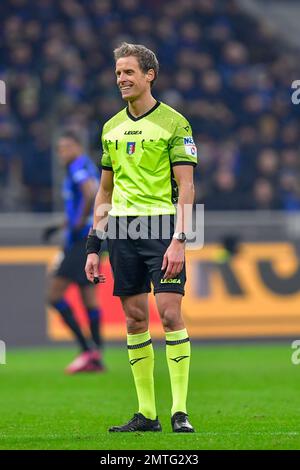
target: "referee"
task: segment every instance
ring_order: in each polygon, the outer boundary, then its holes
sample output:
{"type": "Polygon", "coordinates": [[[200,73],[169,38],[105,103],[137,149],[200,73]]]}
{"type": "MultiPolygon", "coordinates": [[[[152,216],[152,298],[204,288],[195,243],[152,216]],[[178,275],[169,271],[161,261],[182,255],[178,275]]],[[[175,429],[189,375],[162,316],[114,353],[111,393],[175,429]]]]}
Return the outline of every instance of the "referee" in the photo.
{"type": "Polygon", "coordinates": [[[155,54],[144,46],[124,43],[114,51],[117,83],[122,95],[128,106],[110,119],[103,127],[102,140],[103,150],[101,183],[95,200],[94,222],[87,241],[87,260],[85,269],[87,277],[92,283],[99,275],[99,251],[107,229],[110,260],[114,275],[114,295],[120,297],[127,321],[127,347],[138,399],[139,409],[128,423],[110,428],[110,432],[161,431],[161,427],[156,411],[153,373],[154,369],[154,355],[148,321],[148,295],[152,281],[157,305],[166,336],[166,354],[170,376],[172,395],[171,423],[173,432],[195,432],[188,419],[186,404],[190,358],[191,354],[189,337],[181,314],[181,305],[186,280],[185,267],[185,247],[187,223],[182,214],[185,205],[192,205],[194,200],[193,169],[197,161],[197,151],[195,147],[189,122],[179,113],[167,105],[156,100],[151,93],[152,86],[158,75],[159,65],[155,54]],[[178,217],[175,225],[174,217],[176,210],[173,202],[178,202],[178,217]],[[139,226],[140,236],[131,228],[139,226]],[[168,221],[170,225],[169,235],[165,234],[168,221]]]}

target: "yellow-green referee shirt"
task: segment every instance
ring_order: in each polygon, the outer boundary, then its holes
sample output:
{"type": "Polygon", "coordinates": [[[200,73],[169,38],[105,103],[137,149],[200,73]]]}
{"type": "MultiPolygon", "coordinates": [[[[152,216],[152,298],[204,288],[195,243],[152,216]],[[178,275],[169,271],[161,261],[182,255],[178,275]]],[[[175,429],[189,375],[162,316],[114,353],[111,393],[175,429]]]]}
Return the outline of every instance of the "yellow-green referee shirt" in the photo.
{"type": "Polygon", "coordinates": [[[182,115],[164,103],[157,102],[155,106],[145,114],[137,118],[131,115],[127,107],[107,121],[103,127],[102,138],[103,153],[101,163],[103,169],[113,171],[114,175],[114,185],[110,215],[115,216],[137,216],[175,214],[174,197],[176,190],[172,169],[176,165],[197,165],[197,149],[193,139],[191,125],[182,115]]]}

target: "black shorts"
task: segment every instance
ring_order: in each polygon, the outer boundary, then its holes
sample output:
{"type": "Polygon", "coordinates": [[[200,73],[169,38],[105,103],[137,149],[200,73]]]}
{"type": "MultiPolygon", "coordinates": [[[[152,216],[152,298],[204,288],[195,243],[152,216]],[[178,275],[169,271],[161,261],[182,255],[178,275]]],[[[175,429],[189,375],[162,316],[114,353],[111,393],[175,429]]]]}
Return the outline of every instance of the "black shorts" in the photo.
{"type": "Polygon", "coordinates": [[[81,286],[91,285],[87,278],[85,273],[86,255],[86,250],[85,248],[86,242],[85,238],[74,243],[72,247],[64,250],[63,257],[59,265],[53,275],[65,278],[81,286]]]}
{"type": "MultiPolygon", "coordinates": [[[[164,271],[161,270],[164,255],[171,241],[174,230],[174,216],[171,217],[171,232],[170,236],[161,236],[161,231],[156,240],[153,237],[133,239],[129,237],[125,239],[120,238],[120,233],[126,231],[123,224],[127,225],[138,217],[111,217],[110,222],[113,218],[117,228],[116,238],[110,238],[110,229],[108,229],[109,236],[108,241],[109,256],[114,276],[114,296],[128,296],[151,292],[151,283],[154,285],[154,294],[162,292],[172,292],[184,295],[184,288],[186,280],[186,274],[185,263],[183,269],[179,275],[174,279],[163,279],[164,271]]],[[[170,216],[155,216],[160,219],[159,226],[164,217],[170,218],[170,216]]],[[[149,217],[139,217],[139,220],[149,221],[149,217]]],[[[149,234],[151,231],[151,226],[149,223],[149,234]]]]}

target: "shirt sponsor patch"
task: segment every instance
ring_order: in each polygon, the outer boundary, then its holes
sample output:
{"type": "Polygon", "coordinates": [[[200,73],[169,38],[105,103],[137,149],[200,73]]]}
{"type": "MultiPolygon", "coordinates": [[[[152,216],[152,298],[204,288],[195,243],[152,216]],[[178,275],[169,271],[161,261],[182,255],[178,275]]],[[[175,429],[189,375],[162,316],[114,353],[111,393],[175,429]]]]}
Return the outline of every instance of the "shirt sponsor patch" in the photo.
{"type": "Polygon", "coordinates": [[[136,144],[135,142],[127,142],[127,154],[132,155],[134,152],[135,154],[135,150],[136,144]]]}
{"type": "Polygon", "coordinates": [[[188,136],[183,138],[183,141],[186,154],[193,157],[197,157],[197,149],[192,136],[188,136]]]}

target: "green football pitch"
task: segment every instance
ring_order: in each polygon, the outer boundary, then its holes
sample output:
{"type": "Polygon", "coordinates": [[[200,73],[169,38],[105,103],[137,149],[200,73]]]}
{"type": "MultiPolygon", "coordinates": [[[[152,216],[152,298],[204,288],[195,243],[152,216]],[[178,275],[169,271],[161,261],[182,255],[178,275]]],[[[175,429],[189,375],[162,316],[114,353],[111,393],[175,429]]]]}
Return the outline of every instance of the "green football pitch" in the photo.
{"type": "Polygon", "coordinates": [[[108,370],[105,374],[65,376],[62,369],[73,357],[75,351],[68,349],[39,349],[7,351],[7,365],[0,365],[0,449],[7,449],[158,449],[173,450],[190,449],[300,449],[300,366],[292,365],[290,341],[279,345],[225,345],[193,346],[190,380],[189,407],[190,418],[197,432],[189,435],[172,434],[170,427],[170,409],[171,399],[168,372],[166,364],[164,347],[155,344],[156,357],[155,370],[158,415],[163,425],[163,433],[108,434],[107,429],[111,425],[124,423],[136,410],[136,399],[125,347],[107,347],[105,357],[108,370]]]}

